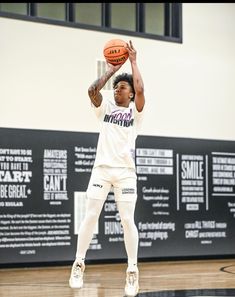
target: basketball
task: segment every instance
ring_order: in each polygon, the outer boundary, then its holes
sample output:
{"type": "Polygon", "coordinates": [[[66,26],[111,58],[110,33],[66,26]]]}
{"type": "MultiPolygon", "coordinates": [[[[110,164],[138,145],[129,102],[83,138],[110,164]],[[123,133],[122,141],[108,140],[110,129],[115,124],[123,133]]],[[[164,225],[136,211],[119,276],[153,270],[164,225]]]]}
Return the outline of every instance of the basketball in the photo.
{"type": "Polygon", "coordinates": [[[109,40],[104,46],[103,53],[105,58],[107,62],[113,65],[119,65],[125,63],[129,56],[129,54],[126,48],[125,49],[126,42],[120,39],[111,39],[113,40],[109,40]]]}

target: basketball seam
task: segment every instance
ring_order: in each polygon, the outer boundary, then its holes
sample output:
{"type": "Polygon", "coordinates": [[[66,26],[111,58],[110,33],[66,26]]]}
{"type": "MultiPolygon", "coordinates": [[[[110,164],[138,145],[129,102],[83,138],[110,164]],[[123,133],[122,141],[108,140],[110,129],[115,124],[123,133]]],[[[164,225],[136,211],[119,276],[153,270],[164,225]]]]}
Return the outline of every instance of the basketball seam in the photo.
{"type": "Polygon", "coordinates": [[[104,54],[105,58],[110,59],[116,58],[124,56],[128,57],[128,55],[126,54],[120,54],[122,55],[109,56],[105,56],[104,54]]]}

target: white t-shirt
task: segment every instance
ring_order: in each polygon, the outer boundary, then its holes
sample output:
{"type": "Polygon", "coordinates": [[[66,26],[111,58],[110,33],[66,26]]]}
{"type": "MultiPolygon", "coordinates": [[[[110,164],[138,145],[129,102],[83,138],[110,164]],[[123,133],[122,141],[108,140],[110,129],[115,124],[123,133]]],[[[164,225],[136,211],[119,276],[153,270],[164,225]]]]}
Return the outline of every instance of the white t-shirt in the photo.
{"type": "Polygon", "coordinates": [[[132,101],[130,102],[129,107],[121,107],[116,105],[114,101],[111,101],[103,98],[101,105],[98,107],[94,107],[95,113],[101,123],[101,127],[98,141],[96,157],[94,167],[98,166],[123,167],[131,168],[135,168],[135,143],[139,130],[142,118],[143,111],[139,112],[137,110],[134,102],[132,101]]]}

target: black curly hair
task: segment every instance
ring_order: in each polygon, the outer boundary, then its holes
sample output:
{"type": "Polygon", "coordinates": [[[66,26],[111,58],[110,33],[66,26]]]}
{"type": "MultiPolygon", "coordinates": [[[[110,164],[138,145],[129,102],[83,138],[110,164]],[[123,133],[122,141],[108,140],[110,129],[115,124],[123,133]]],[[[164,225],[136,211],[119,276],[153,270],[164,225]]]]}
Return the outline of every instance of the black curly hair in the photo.
{"type": "Polygon", "coordinates": [[[135,93],[133,81],[133,76],[131,74],[125,73],[121,73],[123,74],[120,74],[114,78],[113,84],[113,88],[115,88],[117,84],[121,81],[125,81],[130,85],[134,96],[133,97],[131,100],[134,101],[135,93]]]}

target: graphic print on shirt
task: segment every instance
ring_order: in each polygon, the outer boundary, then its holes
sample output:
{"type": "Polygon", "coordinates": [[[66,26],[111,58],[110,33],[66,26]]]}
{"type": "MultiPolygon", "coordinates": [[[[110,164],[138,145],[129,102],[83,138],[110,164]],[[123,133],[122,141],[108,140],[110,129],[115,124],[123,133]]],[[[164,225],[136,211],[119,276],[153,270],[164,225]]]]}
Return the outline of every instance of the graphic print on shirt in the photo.
{"type": "Polygon", "coordinates": [[[123,112],[120,110],[115,110],[110,113],[112,114],[105,114],[104,118],[104,122],[108,122],[110,123],[119,125],[125,127],[133,126],[134,120],[132,117],[133,112],[131,107],[131,110],[130,108],[129,112],[123,112]]]}

